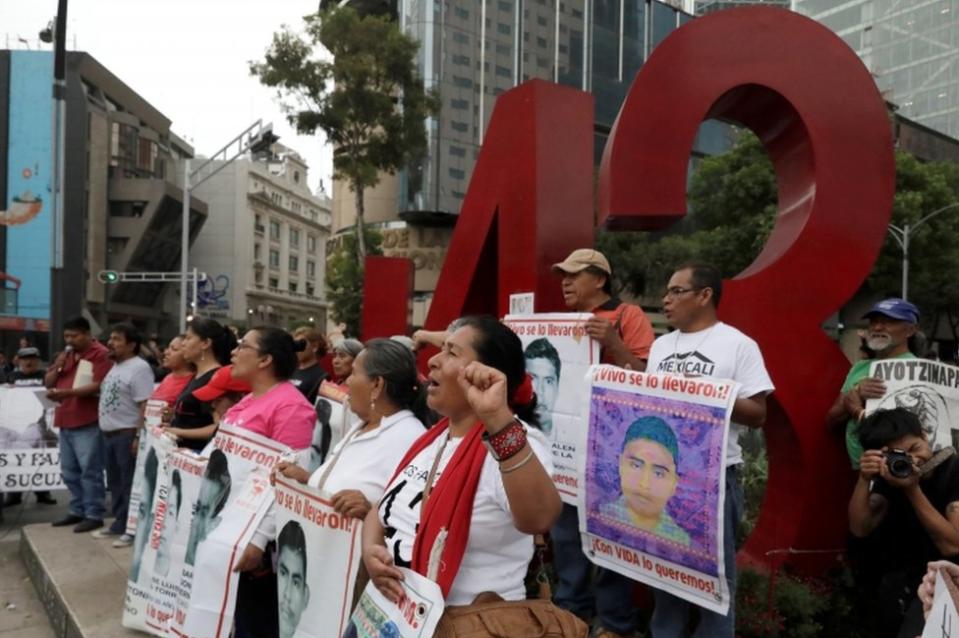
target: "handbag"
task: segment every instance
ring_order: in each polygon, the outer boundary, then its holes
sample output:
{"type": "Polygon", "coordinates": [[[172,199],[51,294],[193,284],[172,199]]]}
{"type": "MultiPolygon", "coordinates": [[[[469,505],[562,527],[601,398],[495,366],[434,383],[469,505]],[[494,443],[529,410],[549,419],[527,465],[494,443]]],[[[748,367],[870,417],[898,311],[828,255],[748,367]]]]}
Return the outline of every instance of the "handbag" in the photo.
{"type": "Polygon", "coordinates": [[[447,607],[437,627],[434,638],[588,638],[589,626],[573,613],[558,607],[552,603],[549,582],[544,570],[545,539],[537,534],[535,539],[537,550],[534,558],[536,578],[538,585],[538,598],[518,601],[504,601],[496,595],[480,594],[471,605],[447,607]]]}
{"type": "Polygon", "coordinates": [[[549,600],[533,599],[520,601],[502,601],[478,603],[462,606],[447,607],[437,627],[434,638],[588,638],[589,629],[585,622],[570,612],[557,607],[549,600]]]}

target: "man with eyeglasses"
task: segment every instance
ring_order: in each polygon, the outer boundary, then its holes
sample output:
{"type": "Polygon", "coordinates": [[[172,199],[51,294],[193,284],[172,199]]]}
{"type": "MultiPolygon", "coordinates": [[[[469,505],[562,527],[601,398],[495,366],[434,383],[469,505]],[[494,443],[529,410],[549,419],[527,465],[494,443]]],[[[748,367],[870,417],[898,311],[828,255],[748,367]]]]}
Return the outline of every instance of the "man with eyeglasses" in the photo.
{"type": "MultiPolygon", "coordinates": [[[[586,325],[587,334],[601,344],[601,362],[644,371],[654,337],[651,323],[639,306],[624,303],[612,295],[612,270],[605,256],[594,249],[577,249],[563,261],[552,266],[554,272],[562,275],[562,290],[566,306],[572,311],[593,313],[586,325]]],[[[554,565],[559,579],[555,599],[557,605],[572,612],[589,622],[595,610],[599,623],[597,638],[615,638],[632,635],[638,630],[638,619],[632,603],[632,593],[636,582],[620,574],[601,568],[596,569],[595,581],[591,587],[592,564],[583,553],[579,534],[577,508],[564,504],[562,514],[550,533],[553,544],[554,565]]]]}
{"type": "MultiPolygon", "coordinates": [[[[743,461],[738,437],[745,427],[761,428],[766,418],[766,396],[774,390],[757,343],[735,328],[718,320],[717,313],[722,291],[722,278],[715,268],[702,264],[688,264],[677,269],[669,280],[663,301],[667,321],[675,330],[656,339],[651,349],[647,367],[649,372],[734,380],[741,384],[733,409],[726,450],[726,487],[723,517],[725,576],[728,582],[731,602],[728,614],[724,616],[700,608],[698,626],[692,635],[713,638],[733,638],[735,631],[734,607],[736,578],[735,544],[736,530],[743,511],[743,495],[736,469],[743,461]]],[[[654,590],[655,606],[650,625],[652,635],[658,638],[686,636],[694,605],[660,590],[654,590]]]]}

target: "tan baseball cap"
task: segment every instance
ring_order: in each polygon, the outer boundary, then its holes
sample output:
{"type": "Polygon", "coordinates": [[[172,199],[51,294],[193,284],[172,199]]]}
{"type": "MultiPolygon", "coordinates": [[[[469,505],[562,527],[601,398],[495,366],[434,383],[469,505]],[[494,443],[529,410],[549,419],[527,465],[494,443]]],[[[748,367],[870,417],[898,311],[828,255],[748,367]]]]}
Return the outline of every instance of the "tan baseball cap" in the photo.
{"type": "Polygon", "coordinates": [[[599,269],[608,274],[611,274],[611,268],[608,261],[604,255],[598,251],[591,249],[577,249],[570,254],[563,262],[557,263],[552,266],[553,271],[560,271],[571,274],[578,273],[591,266],[599,269]]]}

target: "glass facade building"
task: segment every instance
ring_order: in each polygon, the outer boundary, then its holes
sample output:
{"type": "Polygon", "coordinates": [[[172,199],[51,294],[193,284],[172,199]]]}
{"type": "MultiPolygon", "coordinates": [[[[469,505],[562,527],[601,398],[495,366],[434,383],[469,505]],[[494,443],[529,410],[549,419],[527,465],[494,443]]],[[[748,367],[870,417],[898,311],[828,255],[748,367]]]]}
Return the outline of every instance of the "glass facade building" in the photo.
{"type": "MultiPolygon", "coordinates": [[[[636,74],[655,47],[674,30],[694,16],[658,0],[408,0],[397,0],[394,9],[401,28],[421,43],[418,62],[427,87],[437,91],[442,101],[440,114],[428,121],[429,154],[399,174],[399,212],[425,211],[458,214],[498,94],[535,77],[591,92],[595,98],[595,160],[597,164],[611,127],[636,74]]],[[[731,129],[715,122],[704,123],[693,154],[719,153],[730,144],[731,129]]]]}
{"type": "Polygon", "coordinates": [[[879,88],[886,100],[896,105],[902,115],[951,137],[959,137],[959,17],[959,0],[933,0],[902,2],[898,0],[849,0],[840,3],[833,0],[792,0],[792,9],[824,24],[836,33],[858,54],[875,78],[879,88]]]}

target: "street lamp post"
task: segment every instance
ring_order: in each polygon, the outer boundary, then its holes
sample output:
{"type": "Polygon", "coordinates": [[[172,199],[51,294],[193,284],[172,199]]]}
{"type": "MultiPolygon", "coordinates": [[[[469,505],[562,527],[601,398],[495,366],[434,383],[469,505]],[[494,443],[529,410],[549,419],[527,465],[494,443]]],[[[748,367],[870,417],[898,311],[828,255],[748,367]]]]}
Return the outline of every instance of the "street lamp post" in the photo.
{"type": "Polygon", "coordinates": [[[901,227],[894,224],[889,224],[889,230],[891,235],[900,244],[902,251],[902,282],[901,287],[903,300],[908,300],[908,287],[910,238],[913,232],[922,225],[934,217],[941,213],[954,208],[959,207],[959,202],[955,202],[930,213],[921,218],[914,224],[903,224],[901,227]]]}
{"type": "MultiPolygon", "coordinates": [[[[279,139],[272,131],[272,123],[263,124],[261,120],[257,120],[229,142],[192,172],[190,158],[184,159],[184,174],[181,239],[181,264],[180,317],[179,327],[181,335],[186,329],[188,284],[190,277],[188,261],[189,253],[189,216],[191,191],[218,173],[244,153],[266,150],[279,139]],[[207,174],[200,175],[214,162],[221,162],[207,174]]],[[[196,283],[194,282],[193,314],[197,313],[196,300],[196,283]]]]}

